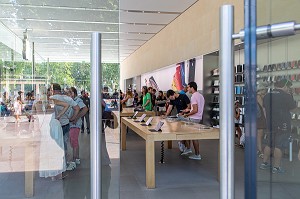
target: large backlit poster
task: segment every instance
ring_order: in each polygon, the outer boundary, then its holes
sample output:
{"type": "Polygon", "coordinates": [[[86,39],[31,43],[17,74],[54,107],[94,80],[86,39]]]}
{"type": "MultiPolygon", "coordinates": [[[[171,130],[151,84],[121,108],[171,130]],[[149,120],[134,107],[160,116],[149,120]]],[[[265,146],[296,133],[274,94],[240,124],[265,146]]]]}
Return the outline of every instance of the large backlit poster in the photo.
{"type": "Polygon", "coordinates": [[[197,57],[192,59],[188,60],[175,64],[163,68],[152,72],[141,75],[141,86],[150,86],[158,90],[166,91],[170,89],[177,91],[182,90],[189,82],[194,81],[198,84],[198,90],[202,90],[203,86],[203,57],[197,57]]]}

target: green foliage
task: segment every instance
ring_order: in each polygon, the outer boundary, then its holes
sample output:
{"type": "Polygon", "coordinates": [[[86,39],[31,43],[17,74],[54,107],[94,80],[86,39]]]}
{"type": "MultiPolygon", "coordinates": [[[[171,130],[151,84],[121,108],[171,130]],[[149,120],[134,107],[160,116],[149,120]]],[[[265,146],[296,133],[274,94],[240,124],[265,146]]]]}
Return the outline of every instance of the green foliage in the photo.
{"type": "Polygon", "coordinates": [[[113,89],[117,88],[117,89],[119,88],[120,74],[120,68],[119,64],[103,63],[102,66],[102,78],[103,86],[108,86],[113,89]]]}
{"type": "MultiPolygon", "coordinates": [[[[90,92],[90,86],[91,70],[90,63],[86,63],[84,62],[80,63],[60,62],[49,62],[49,67],[47,70],[47,63],[36,63],[35,66],[34,76],[38,79],[45,79],[45,84],[49,77],[49,83],[59,83],[63,87],[67,87],[74,86],[80,89],[80,90],[84,89],[90,92]]],[[[0,61],[0,66],[1,72],[0,79],[4,79],[7,77],[19,79],[31,79],[32,73],[32,63],[24,61],[20,62],[0,61]],[[10,76],[6,76],[7,73],[10,76]]],[[[102,66],[102,86],[107,86],[113,89],[115,88],[119,89],[120,71],[119,64],[103,63],[102,66]]]]}

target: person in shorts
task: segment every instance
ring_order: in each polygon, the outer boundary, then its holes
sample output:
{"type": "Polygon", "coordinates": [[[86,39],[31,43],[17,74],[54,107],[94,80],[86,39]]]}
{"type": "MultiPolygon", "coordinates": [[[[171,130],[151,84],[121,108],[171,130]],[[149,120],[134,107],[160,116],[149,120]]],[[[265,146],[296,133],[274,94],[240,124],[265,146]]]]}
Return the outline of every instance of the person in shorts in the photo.
{"type": "MultiPolygon", "coordinates": [[[[82,117],[88,112],[88,108],[87,107],[84,103],[82,99],[79,97],[78,96],[76,88],[72,87],[71,87],[68,92],[68,96],[72,98],[77,104],[79,106],[80,110],[73,122],[70,122],[70,133],[69,131],[70,137],[70,144],[73,150],[73,157],[72,162],[74,162],[78,165],[80,164],[79,151],[79,144],[78,139],[80,130],[82,125],[82,121],[81,117],[82,117]]],[[[71,109],[70,115],[73,115],[73,111],[71,109]]]]}
{"type": "Polygon", "coordinates": [[[266,93],[266,91],[262,89],[262,90],[257,91],[257,153],[258,157],[263,158],[264,154],[263,155],[262,145],[262,141],[265,129],[266,129],[266,123],[265,112],[263,108],[263,99],[266,93]]]}
{"type": "Polygon", "coordinates": [[[65,102],[69,104],[69,107],[67,111],[61,116],[58,119],[61,125],[63,131],[64,147],[65,154],[67,161],[68,164],[74,169],[76,168],[76,164],[71,161],[72,162],[69,162],[70,158],[68,152],[68,147],[67,145],[69,140],[70,122],[74,122],[80,110],[79,106],[77,104],[73,99],[68,96],[62,94],[61,86],[60,85],[56,83],[52,83],[50,90],[51,94],[50,99],[53,100],[55,105],[54,107],[54,111],[55,117],[65,108],[54,101],[59,101],[65,102]],[[71,116],[71,110],[73,114],[71,116]]]}
{"type": "Polygon", "coordinates": [[[267,145],[264,149],[264,153],[263,162],[260,166],[260,169],[272,169],[272,173],[281,173],[285,171],[281,167],[282,151],[288,147],[290,132],[291,134],[291,116],[290,111],[295,108],[296,108],[296,104],[292,96],[289,92],[290,88],[292,84],[288,79],[282,79],[274,84],[275,89],[270,92],[266,94],[263,100],[263,105],[265,109],[266,115],[267,133],[267,145]],[[273,150],[274,163],[269,163],[269,159],[271,154],[271,150],[273,150]]]}
{"type": "MultiPolygon", "coordinates": [[[[187,109],[183,111],[183,115],[184,117],[188,117],[188,120],[196,123],[200,123],[202,119],[203,115],[205,100],[202,94],[200,94],[197,90],[197,86],[196,82],[190,82],[188,85],[188,91],[192,94],[191,99],[191,109],[187,109]]],[[[199,142],[198,140],[194,140],[192,141],[194,148],[195,154],[189,156],[189,159],[197,160],[201,160],[200,150],[199,146],[199,142]]],[[[184,142],[186,147],[182,155],[188,155],[192,153],[192,151],[190,147],[190,141],[186,141],[184,142]]]]}
{"type": "MultiPolygon", "coordinates": [[[[167,91],[167,98],[170,100],[166,110],[167,110],[164,116],[162,117],[166,117],[170,115],[171,115],[173,108],[176,107],[178,115],[181,112],[186,109],[190,109],[191,107],[190,101],[186,94],[182,94],[176,93],[172,90],[171,89],[167,91]]],[[[183,141],[179,141],[178,144],[179,149],[182,153],[183,152],[186,150],[186,143],[183,141]]]]}

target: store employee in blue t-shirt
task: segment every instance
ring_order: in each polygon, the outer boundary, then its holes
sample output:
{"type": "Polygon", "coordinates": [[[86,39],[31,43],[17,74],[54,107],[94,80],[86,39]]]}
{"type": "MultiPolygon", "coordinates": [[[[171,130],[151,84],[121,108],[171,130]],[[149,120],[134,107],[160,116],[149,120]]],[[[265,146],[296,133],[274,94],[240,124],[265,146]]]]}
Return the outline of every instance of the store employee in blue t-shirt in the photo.
{"type": "Polygon", "coordinates": [[[170,104],[165,115],[168,116],[169,116],[173,108],[173,106],[176,106],[177,110],[177,113],[179,113],[184,110],[186,109],[190,109],[191,108],[190,101],[186,94],[180,94],[176,93],[172,90],[168,90],[167,93],[167,98],[171,99],[170,100],[170,104]]]}

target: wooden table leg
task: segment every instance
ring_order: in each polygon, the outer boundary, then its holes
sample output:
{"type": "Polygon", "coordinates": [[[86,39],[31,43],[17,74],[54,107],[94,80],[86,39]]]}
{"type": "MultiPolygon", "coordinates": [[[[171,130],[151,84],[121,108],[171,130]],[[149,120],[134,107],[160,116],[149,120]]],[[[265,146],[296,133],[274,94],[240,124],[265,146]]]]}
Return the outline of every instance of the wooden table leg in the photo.
{"type": "Polygon", "coordinates": [[[169,140],[168,143],[168,149],[172,149],[172,140],[169,140]]]}
{"type": "Polygon", "coordinates": [[[115,130],[118,126],[118,119],[116,115],[114,115],[114,128],[115,130]]]}
{"type": "Polygon", "coordinates": [[[122,151],[126,150],[126,126],[121,120],[121,149],[122,151]]]}
{"type": "Polygon", "coordinates": [[[147,139],[146,142],[146,187],[150,189],[153,188],[155,188],[155,150],[154,141],[151,139],[147,139]]]}
{"type": "Polygon", "coordinates": [[[24,158],[25,164],[25,196],[28,197],[33,197],[34,193],[34,171],[35,159],[34,148],[36,148],[32,145],[30,144],[25,147],[25,160],[24,158]]]}

